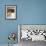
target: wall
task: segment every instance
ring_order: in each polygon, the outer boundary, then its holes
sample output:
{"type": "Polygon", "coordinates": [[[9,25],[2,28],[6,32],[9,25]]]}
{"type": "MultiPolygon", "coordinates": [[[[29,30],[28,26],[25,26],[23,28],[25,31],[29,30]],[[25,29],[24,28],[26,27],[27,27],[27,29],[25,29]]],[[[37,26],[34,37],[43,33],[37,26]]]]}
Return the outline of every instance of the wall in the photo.
{"type": "MultiPolygon", "coordinates": [[[[17,33],[18,32],[17,25],[20,24],[46,24],[46,0],[0,0],[0,44],[7,44],[8,42],[8,41],[7,37],[10,32],[16,32],[17,33]],[[5,5],[7,4],[15,4],[17,7],[17,19],[15,20],[5,20],[5,13],[4,15],[5,11],[5,5]]],[[[16,42],[17,44],[17,39],[16,42]]]]}

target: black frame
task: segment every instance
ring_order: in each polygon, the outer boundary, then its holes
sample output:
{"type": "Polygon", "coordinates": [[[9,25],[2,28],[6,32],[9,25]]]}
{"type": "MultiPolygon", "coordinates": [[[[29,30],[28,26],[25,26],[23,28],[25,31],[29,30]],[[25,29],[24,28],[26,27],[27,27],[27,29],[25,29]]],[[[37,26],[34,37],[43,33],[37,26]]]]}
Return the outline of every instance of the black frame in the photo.
{"type": "Polygon", "coordinates": [[[8,20],[16,20],[17,18],[17,6],[15,5],[5,5],[5,19],[8,20]],[[16,11],[15,9],[16,13],[15,11],[16,15],[15,14],[16,18],[12,19],[10,19],[6,18],[7,11],[6,13],[7,9],[7,7],[15,7],[16,11]]]}

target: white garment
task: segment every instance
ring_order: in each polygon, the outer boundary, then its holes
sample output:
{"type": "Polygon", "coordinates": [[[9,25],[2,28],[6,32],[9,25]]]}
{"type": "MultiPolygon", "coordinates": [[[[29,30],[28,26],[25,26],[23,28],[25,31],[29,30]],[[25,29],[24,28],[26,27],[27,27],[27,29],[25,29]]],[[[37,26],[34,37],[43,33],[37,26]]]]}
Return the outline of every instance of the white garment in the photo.
{"type": "Polygon", "coordinates": [[[8,19],[15,19],[16,18],[16,14],[15,13],[11,13],[11,15],[7,17],[6,15],[7,20],[8,19]]]}
{"type": "Polygon", "coordinates": [[[36,41],[41,40],[39,41],[44,40],[45,40],[44,36],[42,35],[32,35],[32,41],[36,41]]]}
{"type": "Polygon", "coordinates": [[[27,34],[28,30],[21,30],[22,34],[21,40],[23,38],[27,38],[28,36],[27,37],[28,32],[27,34]]]}

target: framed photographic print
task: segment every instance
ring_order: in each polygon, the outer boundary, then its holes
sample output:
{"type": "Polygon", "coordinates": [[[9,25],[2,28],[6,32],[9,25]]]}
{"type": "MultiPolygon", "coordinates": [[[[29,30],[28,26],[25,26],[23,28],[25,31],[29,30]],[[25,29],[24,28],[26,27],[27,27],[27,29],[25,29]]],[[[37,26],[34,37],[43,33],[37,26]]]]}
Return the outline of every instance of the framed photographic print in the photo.
{"type": "Polygon", "coordinates": [[[37,41],[46,41],[46,25],[44,24],[19,24],[18,27],[18,41],[21,42],[22,40],[26,40],[37,41]]]}
{"type": "Polygon", "coordinates": [[[16,5],[6,5],[5,8],[5,18],[7,19],[11,19],[9,20],[14,19],[12,20],[16,19],[16,5]]]}

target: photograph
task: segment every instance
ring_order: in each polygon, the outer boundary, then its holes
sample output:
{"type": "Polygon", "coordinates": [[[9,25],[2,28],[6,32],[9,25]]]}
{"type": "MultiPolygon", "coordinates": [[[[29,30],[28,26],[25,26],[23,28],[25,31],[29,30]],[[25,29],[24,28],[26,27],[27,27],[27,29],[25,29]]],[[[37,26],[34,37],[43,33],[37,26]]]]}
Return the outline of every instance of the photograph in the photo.
{"type": "Polygon", "coordinates": [[[5,18],[8,19],[16,19],[16,5],[6,5],[5,8],[5,18]]]}
{"type": "MultiPolygon", "coordinates": [[[[33,42],[34,45],[34,43],[38,44],[39,42],[41,42],[39,43],[43,42],[41,43],[46,42],[46,25],[34,24],[19,24],[18,27],[18,41],[20,46],[31,46],[33,42]]],[[[40,45],[41,45],[42,44],[40,44],[40,45]]]]}

